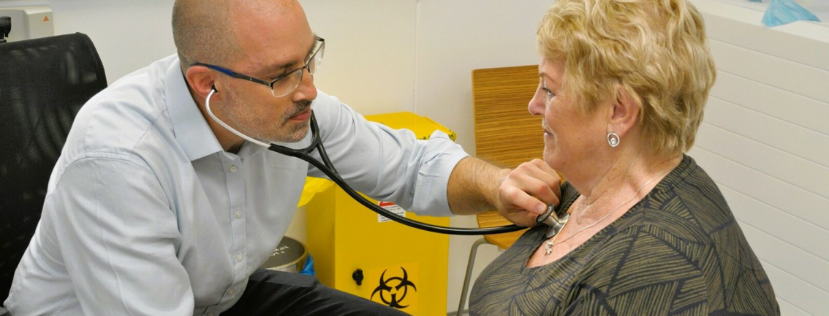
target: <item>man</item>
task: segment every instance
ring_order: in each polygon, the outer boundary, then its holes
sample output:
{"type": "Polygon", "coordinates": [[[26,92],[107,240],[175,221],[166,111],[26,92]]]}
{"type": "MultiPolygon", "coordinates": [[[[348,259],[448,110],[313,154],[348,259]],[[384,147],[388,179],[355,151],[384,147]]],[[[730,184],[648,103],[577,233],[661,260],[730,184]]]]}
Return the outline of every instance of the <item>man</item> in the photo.
{"type": "Polygon", "coordinates": [[[443,135],[435,134],[430,141],[418,141],[410,134],[370,123],[337,100],[315,89],[312,74],[324,51],[324,41],[312,32],[301,6],[294,0],[178,0],[174,6],[173,29],[178,53],[123,78],[89,101],[79,113],[49,184],[41,222],[17,270],[10,295],[5,304],[12,315],[387,315],[401,312],[322,286],[312,277],[258,269],[282,237],[295,210],[306,175],[322,176],[321,172],[302,160],[274,153],[228,130],[211,117],[210,111],[222,122],[257,141],[309,144],[309,117],[313,108],[320,126],[320,135],[335,166],[351,185],[370,196],[392,201],[424,215],[470,214],[495,207],[517,224],[530,225],[547,203],[557,203],[558,177],[540,161],[526,164],[514,171],[500,169],[469,157],[443,135]]]}

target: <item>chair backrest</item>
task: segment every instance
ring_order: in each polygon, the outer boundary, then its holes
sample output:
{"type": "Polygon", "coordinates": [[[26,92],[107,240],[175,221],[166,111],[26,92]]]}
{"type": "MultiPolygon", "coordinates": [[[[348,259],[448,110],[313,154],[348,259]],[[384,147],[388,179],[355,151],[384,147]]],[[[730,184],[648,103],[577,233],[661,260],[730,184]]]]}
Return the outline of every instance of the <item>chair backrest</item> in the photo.
{"type": "Polygon", "coordinates": [[[50,175],[60,154],[76,114],[87,100],[107,86],[104,70],[100,59],[90,38],[83,33],[58,36],[0,44],[0,304],[7,297],[15,269],[27,247],[39,221],[50,175]]]}
{"type": "MultiPolygon", "coordinates": [[[[527,107],[538,86],[538,65],[483,69],[477,69],[472,71],[475,139],[477,157],[501,166],[513,168],[526,161],[542,157],[544,146],[540,118],[529,114],[527,107]]],[[[511,223],[494,211],[477,215],[479,227],[503,226],[511,223]]],[[[513,233],[485,236],[487,241],[502,248],[508,248],[523,231],[513,233]]]]}

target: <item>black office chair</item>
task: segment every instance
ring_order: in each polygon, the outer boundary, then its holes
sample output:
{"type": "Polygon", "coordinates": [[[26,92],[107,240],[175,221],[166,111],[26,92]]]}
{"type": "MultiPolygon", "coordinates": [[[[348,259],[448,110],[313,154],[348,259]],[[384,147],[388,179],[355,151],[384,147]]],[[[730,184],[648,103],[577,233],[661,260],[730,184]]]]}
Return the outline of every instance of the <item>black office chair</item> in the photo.
{"type": "Polygon", "coordinates": [[[104,69],[93,43],[86,34],[77,33],[38,39],[4,43],[0,44],[0,308],[8,295],[16,267],[26,249],[39,221],[50,175],[60,154],[75,116],[86,101],[107,86],[104,69]]]}

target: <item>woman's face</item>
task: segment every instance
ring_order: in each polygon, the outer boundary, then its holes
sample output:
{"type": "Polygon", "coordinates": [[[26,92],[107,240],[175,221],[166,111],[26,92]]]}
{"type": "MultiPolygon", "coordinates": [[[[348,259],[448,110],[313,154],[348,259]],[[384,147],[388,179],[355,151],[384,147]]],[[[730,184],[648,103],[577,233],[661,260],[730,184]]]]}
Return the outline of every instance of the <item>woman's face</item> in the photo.
{"type": "Polygon", "coordinates": [[[533,98],[528,105],[529,113],[542,116],[542,124],[545,144],[544,159],[547,164],[561,173],[567,178],[569,174],[588,174],[592,168],[589,161],[596,161],[593,156],[606,149],[599,146],[608,147],[605,140],[607,132],[607,121],[602,114],[607,107],[601,106],[595,111],[583,115],[562,89],[562,81],[565,69],[563,62],[544,59],[539,66],[539,86],[533,98]]]}

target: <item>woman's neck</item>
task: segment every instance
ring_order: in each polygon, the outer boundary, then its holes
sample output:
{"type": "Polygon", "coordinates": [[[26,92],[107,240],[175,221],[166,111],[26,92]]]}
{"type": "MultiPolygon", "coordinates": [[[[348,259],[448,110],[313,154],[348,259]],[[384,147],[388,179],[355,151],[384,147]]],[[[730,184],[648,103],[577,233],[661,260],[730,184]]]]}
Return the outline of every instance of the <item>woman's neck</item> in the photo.
{"type": "Polygon", "coordinates": [[[571,208],[571,212],[576,214],[579,221],[584,220],[588,221],[599,218],[625,204],[629,201],[638,201],[654,188],[658,182],[681,162],[683,156],[679,155],[671,157],[623,153],[614,160],[607,163],[603,173],[601,167],[595,169],[596,173],[588,176],[580,183],[571,183],[581,194],[580,198],[571,208]]]}

